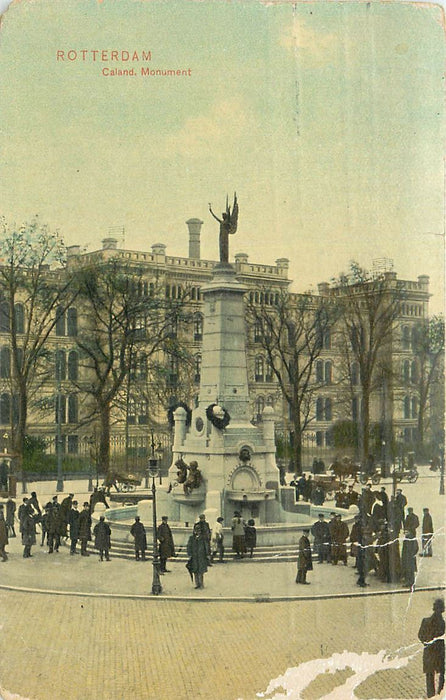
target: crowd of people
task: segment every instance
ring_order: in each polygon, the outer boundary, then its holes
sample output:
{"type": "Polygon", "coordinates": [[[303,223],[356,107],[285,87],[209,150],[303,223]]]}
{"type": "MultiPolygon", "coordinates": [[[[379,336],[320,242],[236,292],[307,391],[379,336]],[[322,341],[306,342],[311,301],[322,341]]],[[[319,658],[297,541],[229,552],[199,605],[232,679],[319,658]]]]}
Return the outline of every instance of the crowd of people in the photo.
{"type": "MultiPolygon", "coordinates": [[[[384,486],[378,491],[373,491],[371,484],[367,484],[353,501],[350,489],[342,489],[337,495],[338,508],[347,508],[349,503],[354,503],[359,507],[350,530],[340,513],[332,512],[328,521],[324,513],[320,513],[317,520],[311,528],[314,550],[319,564],[328,563],[335,565],[342,563],[347,566],[349,553],[354,559],[354,565],[358,574],[357,585],[361,587],[367,586],[366,579],[367,574],[374,571],[379,580],[389,583],[401,582],[413,590],[417,569],[417,556],[432,557],[434,529],[432,518],[428,507],[423,508],[422,522],[407,501],[407,499],[400,488],[389,499],[384,486]],[[421,524],[421,552],[419,547],[417,535],[421,524]]],[[[309,530],[304,530],[299,545],[297,583],[306,583],[306,571],[312,570],[312,558],[310,542],[308,538],[309,530]]]]}
{"type": "MultiPolygon", "coordinates": [[[[368,483],[359,495],[353,488],[342,485],[336,495],[336,509],[347,509],[354,504],[359,508],[350,529],[340,512],[332,512],[328,518],[321,512],[311,528],[304,529],[298,545],[296,583],[307,584],[306,575],[313,567],[313,549],[318,564],[348,565],[348,554],[353,557],[358,576],[357,585],[365,588],[367,575],[373,571],[379,580],[391,583],[400,582],[413,589],[417,568],[417,555],[431,558],[434,528],[429,508],[423,508],[422,523],[400,488],[389,499],[385,486],[375,491],[368,483]],[[416,537],[421,524],[421,537],[416,537]],[[311,532],[313,543],[309,538],[311,532]]],[[[62,541],[70,546],[70,555],[76,555],[79,543],[81,556],[89,556],[88,545],[92,540],[101,560],[110,561],[111,527],[102,514],[92,529],[92,513],[97,503],[102,502],[105,508],[109,507],[103,491],[96,489],[80,508],[72,492],[60,501],[57,494],[42,509],[35,491],[24,497],[16,513],[16,504],[11,497],[0,509],[0,556],[2,562],[7,561],[6,545],[9,537],[16,537],[15,524],[17,518],[23,546],[23,558],[29,558],[40,527],[40,546],[48,545],[48,554],[58,553],[62,541]]],[[[219,563],[225,561],[224,520],[220,515],[211,528],[203,513],[195,524],[187,544],[188,568],[197,588],[203,588],[203,576],[216,559],[219,563]]],[[[234,559],[252,558],[258,540],[254,519],[245,521],[238,510],[230,521],[234,559]]],[[[175,555],[175,544],[167,516],[163,516],[157,530],[157,542],[161,574],[168,573],[167,560],[175,555]]],[[[134,542],[136,560],[146,560],[147,540],[144,524],[138,515],[129,530],[134,542]]],[[[302,476],[293,484],[301,497],[308,497],[311,480],[302,476]]]]}

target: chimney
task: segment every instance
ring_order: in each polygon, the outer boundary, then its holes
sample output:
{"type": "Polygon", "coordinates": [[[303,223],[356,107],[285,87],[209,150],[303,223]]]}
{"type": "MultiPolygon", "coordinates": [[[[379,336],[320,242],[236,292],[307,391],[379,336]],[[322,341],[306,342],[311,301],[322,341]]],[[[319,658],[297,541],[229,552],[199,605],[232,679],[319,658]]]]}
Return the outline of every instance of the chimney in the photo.
{"type": "Polygon", "coordinates": [[[329,283],[325,282],[320,282],[322,283],[318,283],[318,291],[320,296],[328,296],[330,287],[329,283]]]}
{"type": "Polygon", "coordinates": [[[430,279],[428,275],[422,275],[418,276],[418,283],[419,287],[422,291],[427,292],[429,291],[429,283],[430,279]]]}
{"type": "Polygon", "coordinates": [[[197,218],[192,218],[186,221],[189,231],[189,258],[199,260],[200,258],[200,235],[201,227],[204,222],[197,218]]]}
{"type": "Polygon", "coordinates": [[[102,249],[105,250],[113,250],[117,249],[117,239],[112,237],[107,237],[102,240],[102,249]]]}

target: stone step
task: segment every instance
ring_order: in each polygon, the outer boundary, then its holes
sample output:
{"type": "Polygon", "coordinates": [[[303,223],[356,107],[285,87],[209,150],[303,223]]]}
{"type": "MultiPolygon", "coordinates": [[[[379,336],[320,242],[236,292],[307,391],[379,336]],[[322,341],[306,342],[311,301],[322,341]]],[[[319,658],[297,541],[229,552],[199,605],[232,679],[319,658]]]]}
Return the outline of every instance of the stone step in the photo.
{"type": "MultiPolygon", "coordinates": [[[[271,562],[279,560],[281,561],[296,561],[297,557],[297,546],[285,545],[277,545],[279,546],[259,547],[254,550],[254,557],[257,562],[271,562]]],[[[112,541],[111,546],[111,554],[117,558],[128,559],[134,559],[134,549],[133,544],[120,541],[112,541]]],[[[185,546],[176,548],[177,555],[174,560],[181,562],[186,562],[188,558],[185,546]]],[[[227,547],[225,551],[225,556],[228,561],[232,561],[235,556],[231,547],[227,547]]],[[[151,542],[149,542],[147,552],[149,557],[152,549],[151,542]]],[[[244,559],[249,560],[251,557],[245,555],[244,559]]]]}

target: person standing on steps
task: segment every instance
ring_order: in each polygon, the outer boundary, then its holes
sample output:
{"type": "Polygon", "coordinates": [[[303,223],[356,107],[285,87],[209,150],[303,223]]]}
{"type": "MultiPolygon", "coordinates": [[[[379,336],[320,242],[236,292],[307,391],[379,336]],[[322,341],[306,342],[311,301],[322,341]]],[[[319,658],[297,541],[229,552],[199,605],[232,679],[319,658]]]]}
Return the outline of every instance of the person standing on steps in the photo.
{"type": "Polygon", "coordinates": [[[147,541],[145,528],[143,524],[140,520],[140,516],[135,516],[135,521],[132,525],[130,530],[130,534],[134,537],[135,557],[136,560],[145,560],[146,558],[147,541]]]}
{"type": "Polygon", "coordinates": [[[249,519],[247,524],[245,527],[245,545],[247,550],[250,554],[250,558],[254,557],[253,556],[253,551],[256,546],[256,542],[257,532],[255,527],[255,523],[254,519],[249,519]]]}
{"type": "Polygon", "coordinates": [[[110,561],[109,552],[110,548],[111,530],[109,525],[105,521],[105,517],[101,514],[99,522],[95,526],[93,532],[95,539],[95,548],[99,550],[100,561],[103,561],[105,555],[106,561],[110,561]]]}
{"type": "Polygon", "coordinates": [[[212,529],[211,538],[211,563],[218,552],[219,558],[219,562],[224,562],[224,545],[223,524],[224,520],[221,516],[217,518],[212,529]]]}

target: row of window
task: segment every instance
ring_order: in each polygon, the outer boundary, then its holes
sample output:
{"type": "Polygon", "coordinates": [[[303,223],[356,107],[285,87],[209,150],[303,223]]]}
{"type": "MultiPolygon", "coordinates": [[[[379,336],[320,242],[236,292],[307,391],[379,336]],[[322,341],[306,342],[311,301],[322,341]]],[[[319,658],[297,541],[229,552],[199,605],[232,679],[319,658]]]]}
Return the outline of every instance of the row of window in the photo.
{"type": "Polygon", "coordinates": [[[401,304],[400,308],[401,312],[402,315],[413,316],[422,316],[422,306],[418,305],[406,304],[401,304]]]}
{"type": "MultiPolygon", "coordinates": [[[[73,307],[66,310],[60,305],[56,311],[56,317],[55,332],[56,336],[65,336],[76,337],[78,330],[78,320],[77,309],[73,307]]],[[[11,328],[10,317],[10,309],[7,300],[0,302],[0,332],[9,333],[11,328]]],[[[25,312],[23,304],[17,303],[14,307],[14,313],[15,329],[18,334],[23,334],[25,331],[25,312]]]]}

